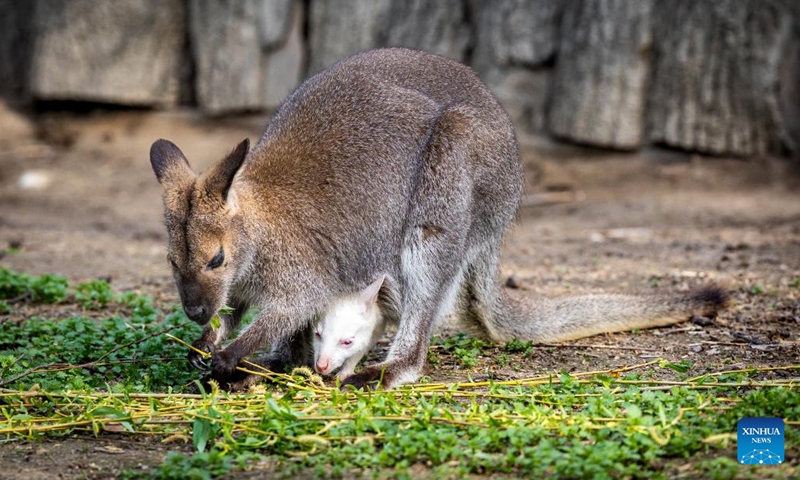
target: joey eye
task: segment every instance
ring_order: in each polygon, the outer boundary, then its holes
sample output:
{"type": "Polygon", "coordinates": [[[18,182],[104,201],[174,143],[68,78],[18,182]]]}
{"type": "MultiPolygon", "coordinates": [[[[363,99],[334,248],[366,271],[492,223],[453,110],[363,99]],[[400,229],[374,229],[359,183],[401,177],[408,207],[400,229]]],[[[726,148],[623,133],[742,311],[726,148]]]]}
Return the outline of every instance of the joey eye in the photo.
{"type": "Polygon", "coordinates": [[[352,339],[344,339],[340,341],[340,345],[345,346],[343,347],[348,347],[352,345],[353,341],[352,339]]]}
{"type": "Polygon", "coordinates": [[[170,264],[173,268],[178,269],[178,266],[174,260],[174,259],[168,256],[167,259],[170,264]]]}
{"type": "Polygon", "coordinates": [[[321,332],[315,332],[315,336],[317,339],[321,339],[322,335],[321,332]]]}
{"type": "Polygon", "coordinates": [[[224,250],[221,248],[218,253],[214,256],[207,266],[208,269],[215,269],[221,266],[224,260],[224,250]]]}

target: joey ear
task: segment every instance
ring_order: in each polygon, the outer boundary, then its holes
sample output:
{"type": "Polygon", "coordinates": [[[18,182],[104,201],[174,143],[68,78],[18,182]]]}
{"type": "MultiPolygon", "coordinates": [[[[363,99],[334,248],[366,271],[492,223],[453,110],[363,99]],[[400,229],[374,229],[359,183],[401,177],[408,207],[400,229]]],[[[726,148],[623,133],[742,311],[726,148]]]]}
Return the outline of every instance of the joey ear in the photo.
{"type": "Polygon", "coordinates": [[[218,193],[224,201],[228,201],[228,194],[234,178],[241,167],[246,157],[249,150],[249,139],[245,139],[229,154],[215,166],[208,174],[206,184],[209,192],[218,193]]]}
{"type": "Polygon", "coordinates": [[[377,300],[379,291],[385,280],[386,275],[381,275],[379,278],[369,285],[359,293],[359,299],[368,307],[372,306],[377,300]]]}
{"type": "Polygon", "coordinates": [[[163,184],[171,182],[180,178],[189,177],[194,175],[187,159],[178,147],[173,143],[167,140],[160,139],[152,144],[150,151],[150,161],[154,172],[159,183],[163,184]]]}

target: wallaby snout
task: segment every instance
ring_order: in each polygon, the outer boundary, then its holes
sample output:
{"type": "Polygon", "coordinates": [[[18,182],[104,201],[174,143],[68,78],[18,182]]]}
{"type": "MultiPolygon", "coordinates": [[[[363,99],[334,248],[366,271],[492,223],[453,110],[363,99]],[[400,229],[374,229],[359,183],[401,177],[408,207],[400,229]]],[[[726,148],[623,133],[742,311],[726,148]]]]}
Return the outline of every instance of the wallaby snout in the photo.
{"type": "Polygon", "coordinates": [[[189,318],[193,321],[202,325],[203,324],[207,323],[206,316],[207,311],[205,307],[201,305],[194,305],[190,306],[188,305],[184,305],[184,311],[189,318]]]}
{"type": "Polygon", "coordinates": [[[178,286],[178,292],[180,295],[184,313],[191,320],[199,325],[204,325],[211,321],[211,318],[224,303],[224,300],[219,300],[219,297],[225,297],[219,294],[219,289],[215,284],[206,285],[196,280],[190,282],[176,274],[176,282],[178,286]]]}

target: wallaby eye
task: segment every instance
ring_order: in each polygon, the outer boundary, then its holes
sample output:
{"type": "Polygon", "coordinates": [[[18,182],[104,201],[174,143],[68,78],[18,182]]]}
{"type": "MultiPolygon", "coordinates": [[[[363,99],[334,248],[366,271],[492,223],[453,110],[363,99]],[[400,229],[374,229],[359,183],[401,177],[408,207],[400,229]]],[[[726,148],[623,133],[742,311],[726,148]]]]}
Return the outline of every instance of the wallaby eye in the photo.
{"type": "Polygon", "coordinates": [[[315,336],[317,339],[321,339],[322,337],[322,336],[321,332],[315,332],[315,336]]]}
{"type": "Polygon", "coordinates": [[[352,345],[353,341],[352,339],[344,339],[340,341],[340,344],[345,347],[348,347],[352,345]]]}
{"type": "Polygon", "coordinates": [[[221,266],[224,260],[224,252],[222,248],[221,248],[218,253],[214,256],[207,266],[208,269],[215,269],[221,266]]]}
{"type": "Polygon", "coordinates": [[[168,256],[167,259],[169,263],[170,263],[173,268],[178,269],[178,266],[174,259],[168,256]]]}

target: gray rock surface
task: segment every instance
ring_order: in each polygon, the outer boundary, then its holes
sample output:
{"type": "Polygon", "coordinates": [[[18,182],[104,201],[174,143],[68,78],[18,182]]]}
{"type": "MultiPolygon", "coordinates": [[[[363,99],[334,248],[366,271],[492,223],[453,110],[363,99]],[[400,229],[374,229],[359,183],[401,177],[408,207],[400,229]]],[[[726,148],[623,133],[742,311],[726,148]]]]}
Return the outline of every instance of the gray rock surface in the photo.
{"type": "Polygon", "coordinates": [[[466,50],[470,43],[470,28],[467,22],[464,6],[461,0],[438,0],[433,2],[426,0],[393,0],[390,6],[389,13],[388,37],[385,42],[385,46],[400,46],[424,50],[458,60],[463,62],[466,50]]]}
{"type": "Polygon", "coordinates": [[[476,40],[474,55],[474,66],[480,72],[495,67],[517,66],[538,67],[552,60],[558,49],[559,20],[565,3],[563,0],[479,0],[475,2],[476,40]]]}
{"type": "Polygon", "coordinates": [[[510,114],[516,125],[524,131],[538,132],[544,129],[552,66],[558,50],[559,23],[565,2],[561,0],[479,0],[474,3],[475,41],[472,65],[510,114]]]}
{"type": "Polygon", "coordinates": [[[129,105],[171,105],[178,102],[185,63],[185,10],[183,0],[41,0],[36,2],[36,39],[31,68],[31,92],[36,98],[51,100],[84,100],[129,105]]]}
{"type": "Polygon", "coordinates": [[[781,151],[787,148],[797,149],[799,97],[795,89],[800,80],[799,42],[800,30],[797,2],[786,0],[725,0],[711,1],[677,0],[666,4],[659,3],[656,11],[655,50],[656,63],[650,92],[649,131],[651,141],[679,148],[715,154],[729,154],[749,156],[781,151]]]}
{"type": "Polygon", "coordinates": [[[286,39],[293,20],[295,0],[267,0],[258,2],[258,9],[257,13],[260,42],[261,47],[267,49],[274,49],[280,47],[286,39]]]}
{"type": "Polygon", "coordinates": [[[214,114],[259,110],[275,107],[301,80],[304,57],[302,42],[302,3],[297,0],[245,0],[233,2],[222,0],[189,0],[189,9],[191,44],[196,67],[195,84],[198,103],[204,111],[214,114]]]}
{"type": "Polygon", "coordinates": [[[647,91],[650,74],[650,53],[652,42],[653,0],[582,0],[569,3],[564,12],[558,57],[553,85],[548,128],[554,135],[580,143],[623,149],[635,149],[642,145],[644,137],[647,91]]]}
{"type": "Polygon", "coordinates": [[[0,0],[0,94],[11,102],[20,103],[26,96],[28,85],[28,70],[29,70],[32,35],[34,3],[30,1],[8,0],[0,0]]]}
{"type": "Polygon", "coordinates": [[[386,28],[391,0],[311,0],[309,22],[309,45],[310,49],[309,74],[317,73],[337,61],[354,53],[383,45],[381,37],[386,34],[386,28]]]}
{"type": "Polygon", "coordinates": [[[310,58],[309,73],[316,73],[339,60],[355,53],[377,47],[400,46],[424,50],[443,55],[462,61],[470,41],[470,32],[463,3],[459,0],[438,0],[433,2],[422,0],[312,0],[310,16],[310,58]]]}

